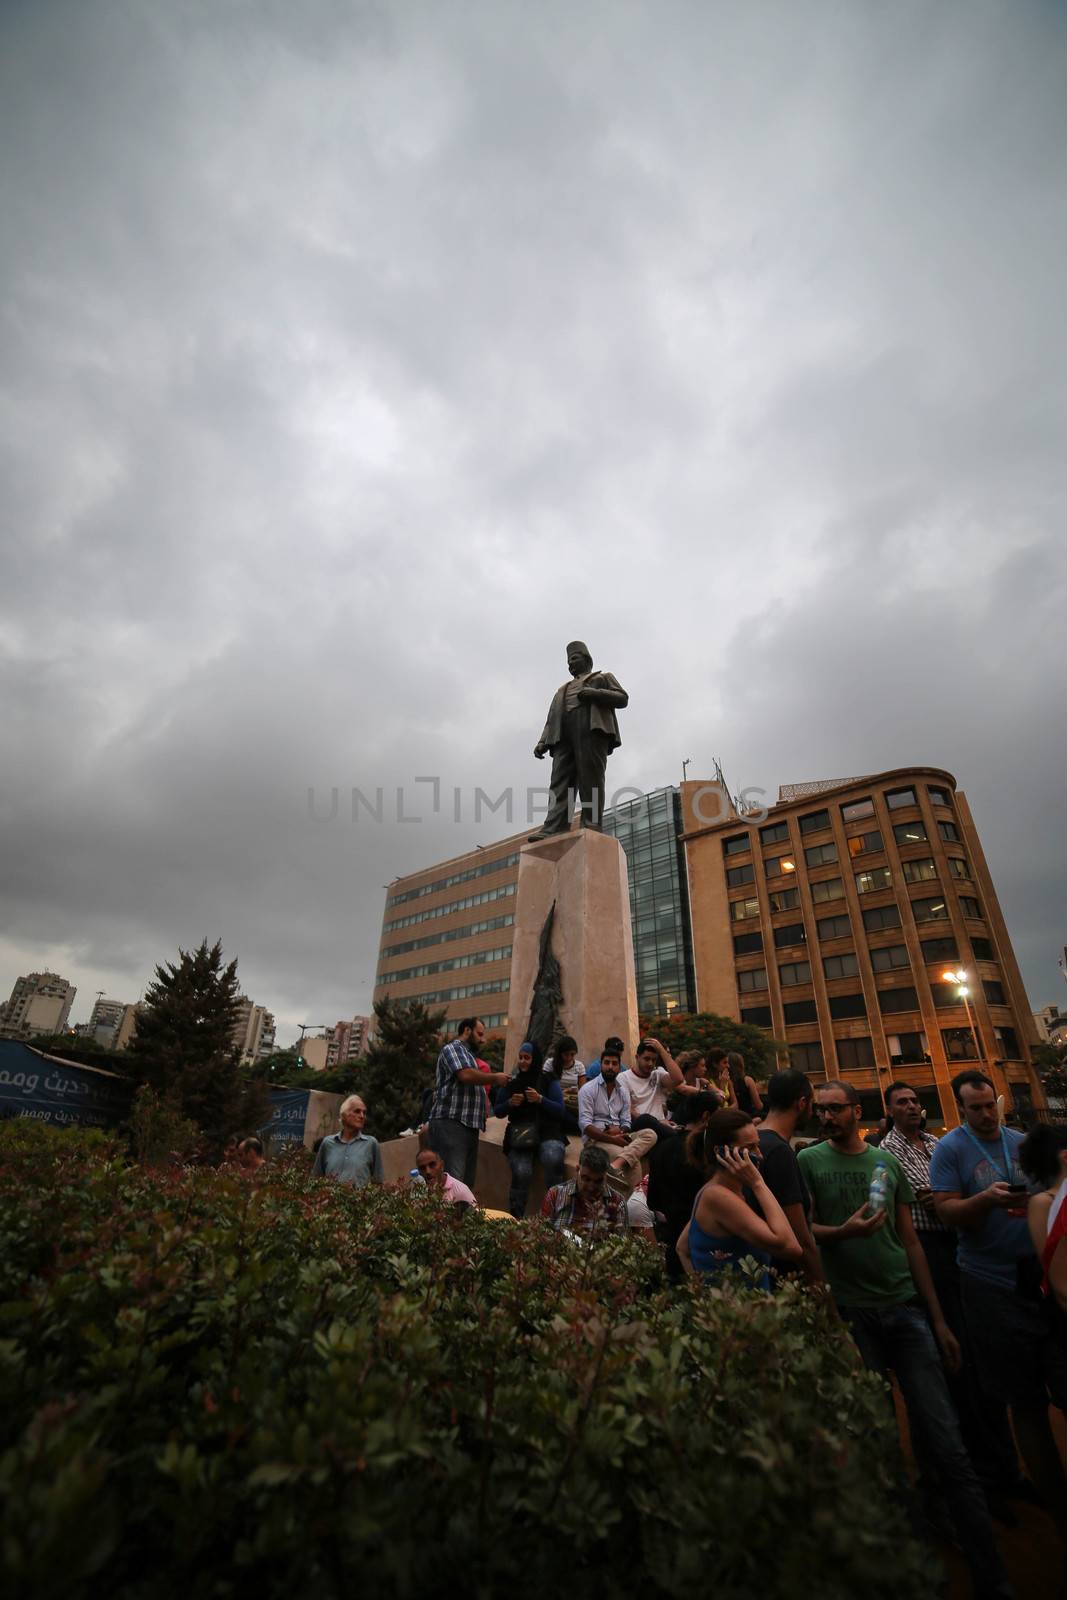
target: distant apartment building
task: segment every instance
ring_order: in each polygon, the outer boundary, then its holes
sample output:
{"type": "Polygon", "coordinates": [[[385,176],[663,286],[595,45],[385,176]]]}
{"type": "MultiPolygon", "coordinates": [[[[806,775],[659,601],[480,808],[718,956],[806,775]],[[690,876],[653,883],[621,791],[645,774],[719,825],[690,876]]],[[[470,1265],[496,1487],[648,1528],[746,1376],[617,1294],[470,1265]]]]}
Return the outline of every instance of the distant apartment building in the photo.
{"type": "Polygon", "coordinates": [[[0,1006],[0,1034],[14,1038],[56,1034],[66,1030],[72,1005],[77,989],[57,973],[45,972],[25,975],[16,979],[9,999],[0,1006]]]}
{"type": "Polygon", "coordinates": [[[1058,1047],[1067,1044],[1067,1014],[1054,1005],[1050,1005],[1033,1014],[1039,1038],[1043,1042],[1052,1044],[1058,1047]]]}
{"type": "Polygon", "coordinates": [[[933,1122],[956,1123],[950,1078],[968,1065],[981,1066],[1019,1111],[1045,1103],[1030,1057],[1036,1035],[1030,1007],[971,812],[952,775],[937,768],[892,770],[858,779],[784,787],[775,806],[757,821],[735,814],[707,823],[700,814],[697,782],[682,785],[682,799],[698,1009],[719,1012],[765,1030],[784,1045],[783,1055],[814,1077],[843,1076],[862,1092],[867,1115],[879,1114],[884,1088],[897,1077],[918,1088],[933,1122]]]}
{"type": "Polygon", "coordinates": [[[115,1042],[126,1013],[130,1008],[126,1003],[113,1001],[97,996],[89,1021],[78,1030],[82,1035],[107,1048],[115,1048],[115,1042]]]}
{"type": "Polygon", "coordinates": [[[356,1016],[348,1021],[339,1021],[329,1032],[325,1066],[329,1068],[342,1065],[365,1055],[370,1035],[371,1019],[365,1016],[356,1016]]]}
{"type": "Polygon", "coordinates": [[[275,1018],[265,1007],[256,1004],[244,995],[238,995],[239,1013],[232,1032],[233,1041],[239,1050],[242,1061],[249,1063],[273,1051],[275,1039],[275,1018]]]}

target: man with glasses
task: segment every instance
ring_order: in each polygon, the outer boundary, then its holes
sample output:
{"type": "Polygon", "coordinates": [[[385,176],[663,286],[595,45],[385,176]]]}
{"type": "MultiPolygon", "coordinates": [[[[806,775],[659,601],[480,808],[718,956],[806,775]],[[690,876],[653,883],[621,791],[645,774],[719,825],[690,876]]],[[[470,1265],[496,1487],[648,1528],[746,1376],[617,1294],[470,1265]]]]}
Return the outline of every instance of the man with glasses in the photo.
{"type": "MultiPolygon", "coordinates": [[[[1010,1411],[1018,1446],[1035,1488],[1067,1542],[1067,1481],[1049,1420],[1049,1403],[1067,1411],[1067,1356],[1058,1343],[1035,1284],[1028,1286],[1028,1278],[1038,1272],[1026,1218],[1027,1184],[1017,1158],[1023,1135],[1001,1124],[995,1087],[986,1075],[974,1068],[956,1075],[952,1084],[962,1122],[940,1141],[931,1162],[930,1178],[939,1217],[948,1226],[959,1230],[958,1256],[964,1316],[985,1410],[993,1420],[1005,1405],[1010,1411]]],[[[1003,1457],[1002,1489],[1009,1497],[1034,1498],[1034,1490],[1021,1479],[1014,1451],[1003,1457]]]]}
{"type": "Polygon", "coordinates": [[[885,1377],[893,1370],[905,1402],[916,1457],[933,1469],[943,1493],[978,1596],[1006,1596],[1012,1593],[996,1546],[987,1504],[963,1441],[934,1338],[953,1370],[959,1365],[959,1347],[944,1318],[911,1217],[914,1191],[894,1154],[867,1146],[860,1134],[861,1108],[856,1087],[837,1080],[817,1085],[815,1111],[826,1141],[801,1151],[798,1158],[813,1201],[812,1232],[821,1251],[831,1292],[867,1367],[885,1377]],[[923,1312],[924,1301],[934,1336],[923,1312]]]}

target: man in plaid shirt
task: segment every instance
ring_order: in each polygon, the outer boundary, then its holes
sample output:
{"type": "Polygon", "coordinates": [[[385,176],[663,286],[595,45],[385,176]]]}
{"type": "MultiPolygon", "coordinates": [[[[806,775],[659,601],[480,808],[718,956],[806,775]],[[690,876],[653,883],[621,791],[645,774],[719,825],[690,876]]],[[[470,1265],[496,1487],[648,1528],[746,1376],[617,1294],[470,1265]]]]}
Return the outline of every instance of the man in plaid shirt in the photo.
{"type": "Polygon", "coordinates": [[[473,1051],[484,1044],[486,1030],[480,1018],[467,1018],[460,1023],[457,1038],[443,1047],[437,1060],[435,1091],[429,1114],[427,1144],[441,1156],[447,1173],[471,1189],[475,1187],[480,1133],[484,1130],[486,1119],[486,1097],[483,1091],[487,1085],[500,1086],[508,1081],[507,1072],[482,1072],[473,1051]]]}
{"type": "Polygon", "coordinates": [[[595,1145],[586,1145],[580,1156],[576,1179],[550,1188],[543,1199],[542,1215],[556,1230],[568,1230],[590,1236],[628,1232],[628,1223],[626,1199],[606,1186],[609,1159],[605,1149],[595,1145]]]}

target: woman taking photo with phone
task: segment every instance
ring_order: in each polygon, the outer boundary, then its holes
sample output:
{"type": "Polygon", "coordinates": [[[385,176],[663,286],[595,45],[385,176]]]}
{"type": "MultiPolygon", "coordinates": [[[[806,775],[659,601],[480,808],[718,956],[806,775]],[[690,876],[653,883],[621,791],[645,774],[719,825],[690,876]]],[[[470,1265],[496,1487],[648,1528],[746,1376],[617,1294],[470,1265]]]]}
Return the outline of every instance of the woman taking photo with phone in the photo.
{"type": "Polygon", "coordinates": [[[764,1266],[758,1286],[769,1289],[770,1279],[766,1269],[771,1259],[799,1261],[802,1252],[787,1218],[759,1172],[760,1154],[757,1130],[752,1117],[738,1110],[717,1110],[705,1126],[688,1136],[687,1156],[709,1179],[698,1195],[690,1220],[677,1241],[676,1252],[686,1272],[712,1277],[750,1257],[764,1266]],[[760,1211],[754,1210],[746,1201],[745,1190],[750,1192],[760,1211]]]}

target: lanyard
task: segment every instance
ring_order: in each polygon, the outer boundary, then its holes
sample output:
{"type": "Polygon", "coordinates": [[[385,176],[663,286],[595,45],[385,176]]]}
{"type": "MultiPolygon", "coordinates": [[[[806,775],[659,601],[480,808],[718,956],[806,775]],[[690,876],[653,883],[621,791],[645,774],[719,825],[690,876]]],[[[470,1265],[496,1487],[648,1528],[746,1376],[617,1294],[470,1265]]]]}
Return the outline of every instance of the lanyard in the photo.
{"type": "MultiPolygon", "coordinates": [[[[1002,1126],[1000,1139],[1005,1171],[1004,1181],[1010,1185],[1012,1180],[1013,1162],[1005,1132],[1002,1126]]],[[[997,1170],[987,1147],[992,1141],[980,1141],[967,1125],[961,1123],[962,1129],[997,1170]]]]}

